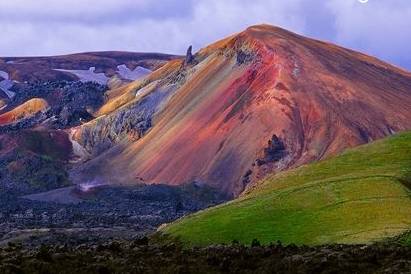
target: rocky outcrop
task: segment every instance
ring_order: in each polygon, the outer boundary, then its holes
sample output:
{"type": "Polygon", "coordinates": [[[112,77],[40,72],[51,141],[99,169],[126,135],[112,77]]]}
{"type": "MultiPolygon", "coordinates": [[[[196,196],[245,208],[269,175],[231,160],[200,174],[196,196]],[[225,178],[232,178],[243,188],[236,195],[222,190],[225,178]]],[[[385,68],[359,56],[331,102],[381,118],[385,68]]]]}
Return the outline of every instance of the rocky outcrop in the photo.
{"type": "Polygon", "coordinates": [[[264,148],[262,157],[257,159],[256,161],[256,165],[259,166],[269,163],[275,162],[278,161],[286,155],[286,151],[284,143],[274,134],[270,140],[269,140],[266,148],[264,148]]]}
{"type": "Polygon", "coordinates": [[[263,178],[267,175],[275,171],[279,171],[287,167],[291,160],[287,152],[286,147],[283,141],[278,136],[274,134],[268,141],[266,147],[262,151],[259,156],[252,164],[250,168],[246,172],[243,176],[241,182],[244,188],[248,188],[253,186],[257,181],[263,178]]]}
{"type": "Polygon", "coordinates": [[[184,65],[186,66],[192,63],[192,62],[194,58],[192,54],[192,46],[190,45],[187,50],[185,58],[184,65]]]}
{"type": "Polygon", "coordinates": [[[151,128],[153,116],[160,110],[164,103],[169,97],[175,89],[174,85],[166,87],[157,88],[142,98],[134,101],[108,115],[102,116],[74,130],[73,138],[93,156],[97,156],[121,141],[131,142],[139,139],[151,128]]]}
{"type": "Polygon", "coordinates": [[[153,110],[147,108],[143,105],[135,104],[112,114],[107,116],[101,117],[88,124],[82,126],[78,133],[75,134],[75,138],[91,155],[96,156],[103,152],[122,140],[126,140],[131,141],[139,139],[151,127],[153,110]]]}
{"type": "Polygon", "coordinates": [[[256,54],[253,54],[252,52],[240,49],[240,50],[237,51],[236,58],[237,64],[240,65],[246,64],[250,62],[256,58],[256,54]]]}

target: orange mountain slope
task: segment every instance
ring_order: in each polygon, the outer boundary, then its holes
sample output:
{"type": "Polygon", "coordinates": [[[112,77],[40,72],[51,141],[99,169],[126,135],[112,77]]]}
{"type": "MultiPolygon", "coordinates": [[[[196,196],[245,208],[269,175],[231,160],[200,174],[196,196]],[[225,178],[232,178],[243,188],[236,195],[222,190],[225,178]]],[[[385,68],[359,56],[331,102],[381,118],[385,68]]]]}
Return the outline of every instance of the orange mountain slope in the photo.
{"type": "Polygon", "coordinates": [[[12,110],[1,115],[0,116],[0,126],[3,125],[15,122],[21,119],[27,118],[38,113],[47,109],[48,108],[48,104],[44,99],[38,98],[33,98],[22,104],[12,110]]]}
{"type": "Polygon", "coordinates": [[[303,37],[279,28],[266,25],[259,25],[215,43],[182,60],[174,60],[148,76],[137,84],[133,83],[110,102],[116,107],[105,106],[100,112],[103,116],[75,130],[75,139],[90,151],[98,142],[98,136],[106,136],[111,140],[116,139],[116,145],[82,167],[76,175],[82,180],[98,169],[108,182],[132,183],[141,180],[147,183],[164,183],[176,185],[196,181],[215,187],[229,194],[238,195],[248,185],[269,173],[300,165],[336,154],[347,148],[368,142],[407,129],[411,129],[411,73],[385,63],[375,58],[334,45],[303,37]],[[133,138],[126,134],[121,135],[113,125],[123,121],[125,108],[138,110],[152,106],[152,117],[149,130],[133,138]]]}

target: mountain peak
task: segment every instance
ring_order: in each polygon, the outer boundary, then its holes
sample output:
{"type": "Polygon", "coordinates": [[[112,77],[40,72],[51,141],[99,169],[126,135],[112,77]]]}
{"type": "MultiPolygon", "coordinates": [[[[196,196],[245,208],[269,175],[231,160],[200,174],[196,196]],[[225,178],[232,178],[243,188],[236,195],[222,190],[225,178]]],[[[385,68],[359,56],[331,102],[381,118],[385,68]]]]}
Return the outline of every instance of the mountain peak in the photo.
{"type": "Polygon", "coordinates": [[[254,25],[247,28],[243,31],[230,36],[224,39],[217,41],[206,48],[227,47],[231,47],[235,44],[255,42],[259,41],[261,43],[271,43],[270,39],[280,39],[278,38],[286,39],[290,39],[303,38],[303,37],[279,27],[274,26],[266,24],[261,24],[257,25],[254,25]]]}
{"type": "Polygon", "coordinates": [[[241,32],[232,35],[216,42],[199,51],[199,55],[208,55],[216,52],[231,52],[231,55],[244,51],[254,53],[255,56],[260,56],[260,59],[270,59],[275,55],[281,59],[288,59],[292,56],[293,59],[302,62],[309,59],[315,59],[319,61],[336,73],[346,74],[348,65],[353,73],[364,73],[364,71],[357,68],[361,67],[358,62],[369,64],[368,69],[389,70],[402,75],[411,76],[411,73],[366,54],[358,52],[330,43],[306,37],[276,26],[265,24],[260,24],[251,26],[241,32]]]}
{"type": "Polygon", "coordinates": [[[265,33],[276,34],[291,34],[293,33],[283,28],[277,26],[266,24],[257,24],[259,25],[254,25],[250,26],[243,31],[243,32],[251,34],[265,33]]]}

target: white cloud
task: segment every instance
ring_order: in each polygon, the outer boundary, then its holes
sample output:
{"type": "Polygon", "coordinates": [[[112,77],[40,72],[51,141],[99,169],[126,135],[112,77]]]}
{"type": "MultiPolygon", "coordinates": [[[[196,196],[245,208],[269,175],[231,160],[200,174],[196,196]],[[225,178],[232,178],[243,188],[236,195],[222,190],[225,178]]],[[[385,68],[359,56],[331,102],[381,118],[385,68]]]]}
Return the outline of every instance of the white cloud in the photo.
{"type": "Polygon", "coordinates": [[[408,54],[411,41],[411,2],[399,0],[371,0],[366,4],[361,4],[355,1],[333,0],[328,3],[328,7],[335,16],[336,36],[335,40],[336,42],[349,47],[362,50],[372,55],[380,56],[385,59],[390,60],[398,64],[406,65],[407,64],[411,66],[411,56],[408,54]]]}

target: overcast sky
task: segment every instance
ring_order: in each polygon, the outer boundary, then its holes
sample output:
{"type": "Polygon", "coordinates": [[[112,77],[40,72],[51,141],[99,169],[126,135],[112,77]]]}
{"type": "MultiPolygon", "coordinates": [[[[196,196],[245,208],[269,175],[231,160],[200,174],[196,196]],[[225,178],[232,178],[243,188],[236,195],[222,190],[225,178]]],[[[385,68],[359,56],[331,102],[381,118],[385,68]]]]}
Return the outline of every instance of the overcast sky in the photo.
{"type": "Polygon", "coordinates": [[[301,34],[329,41],[373,55],[397,65],[411,69],[411,0],[370,0],[366,3],[360,3],[360,0],[57,0],[0,0],[0,56],[18,56],[51,55],[88,51],[119,50],[183,54],[190,43],[198,49],[216,40],[255,24],[266,23],[283,27],[301,34]]]}

